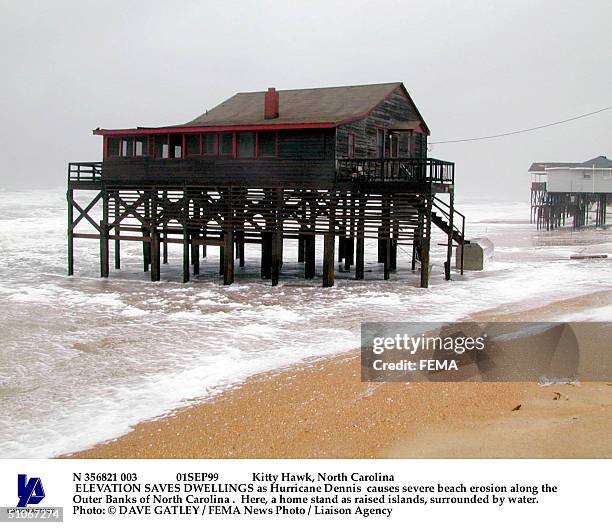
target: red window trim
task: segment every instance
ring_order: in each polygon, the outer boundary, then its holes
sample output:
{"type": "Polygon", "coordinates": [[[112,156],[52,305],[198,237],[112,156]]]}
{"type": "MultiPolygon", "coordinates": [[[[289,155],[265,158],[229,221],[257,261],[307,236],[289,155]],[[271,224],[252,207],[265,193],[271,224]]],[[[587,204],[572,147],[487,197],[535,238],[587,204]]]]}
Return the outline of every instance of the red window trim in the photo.
{"type": "Polygon", "coordinates": [[[172,133],[195,133],[218,132],[255,131],[266,131],[292,129],[316,129],[333,128],[337,125],[334,123],[298,123],[294,124],[277,124],[218,126],[198,127],[170,127],[131,129],[118,129],[114,130],[108,129],[97,129],[93,131],[93,135],[114,136],[127,136],[172,133]]]}
{"type": "Polygon", "coordinates": [[[237,153],[237,136],[238,132],[232,132],[232,149],[231,153],[225,154],[221,154],[221,135],[230,132],[205,132],[197,134],[181,134],[181,158],[171,158],[171,148],[170,133],[164,134],[154,134],[146,135],[141,133],[136,136],[103,136],[103,159],[125,158],[123,150],[123,142],[132,139],[133,143],[133,155],[129,158],[139,158],[150,157],[153,159],[184,159],[198,157],[232,157],[236,159],[267,159],[278,158],[280,149],[279,144],[279,135],[277,130],[269,131],[274,133],[274,155],[261,156],[260,150],[259,131],[249,130],[244,130],[244,132],[255,132],[255,157],[250,157],[238,158],[237,153]],[[187,155],[187,135],[198,135],[199,139],[199,153],[187,155]],[[168,151],[168,157],[159,156],[158,157],[157,145],[160,138],[165,138],[168,151]],[[143,156],[136,156],[135,152],[135,143],[140,136],[146,143],[146,152],[143,148],[143,156]],[[109,141],[115,137],[118,141],[119,154],[115,156],[109,156],[109,141]],[[214,153],[207,153],[206,146],[205,136],[212,135],[215,139],[215,144],[214,153]]]}

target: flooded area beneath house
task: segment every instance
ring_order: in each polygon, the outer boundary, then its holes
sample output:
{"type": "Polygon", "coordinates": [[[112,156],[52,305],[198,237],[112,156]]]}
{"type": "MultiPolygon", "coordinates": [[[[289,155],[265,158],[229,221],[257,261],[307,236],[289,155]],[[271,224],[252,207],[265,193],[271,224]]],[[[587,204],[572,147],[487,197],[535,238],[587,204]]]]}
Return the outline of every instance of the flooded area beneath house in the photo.
{"type": "MultiPolygon", "coordinates": [[[[322,240],[317,240],[317,278],[303,280],[303,264],[297,262],[296,241],[286,241],[279,287],[259,278],[260,246],[246,245],[246,268],[236,267],[236,282],[224,287],[219,273],[219,248],[209,247],[197,278],[182,285],[182,246],[170,244],[169,264],[162,266],[161,281],[153,284],[143,270],[141,242],[122,242],[122,270],[111,270],[110,279],[99,279],[98,240],[75,239],[75,276],[66,277],[66,209],[64,189],[4,193],[0,195],[0,386],[0,457],[46,457],[81,449],[127,432],[132,425],[212,395],[256,373],[292,364],[308,357],[334,355],[359,346],[360,323],[370,321],[454,321],[473,313],[511,303],[523,303],[525,308],[612,287],[612,259],[570,260],[571,254],[612,254],[612,230],[593,229],[538,232],[529,221],[529,203],[457,200],[457,208],[467,216],[467,238],[489,237],[495,245],[495,255],[483,272],[453,273],[453,281],[444,281],[443,270],[445,234],[435,229],[431,260],[433,265],[429,289],[419,289],[419,274],[410,270],[411,247],[398,248],[398,272],[383,282],[375,240],[366,240],[365,281],[354,281],[354,272],[336,271],[336,287],[321,288],[322,240]]],[[[610,310],[598,310],[588,317],[611,320],[610,310]]]]}

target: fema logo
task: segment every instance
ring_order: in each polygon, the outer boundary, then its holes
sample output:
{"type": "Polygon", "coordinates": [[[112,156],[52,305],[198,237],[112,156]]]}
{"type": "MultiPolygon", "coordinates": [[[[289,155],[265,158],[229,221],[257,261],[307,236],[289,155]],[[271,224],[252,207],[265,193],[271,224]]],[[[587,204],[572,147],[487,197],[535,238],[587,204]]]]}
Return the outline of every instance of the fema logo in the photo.
{"type": "Polygon", "coordinates": [[[24,508],[30,505],[35,505],[40,503],[45,497],[45,495],[41,479],[38,477],[27,478],[27,475],[23,474],[18,474],[18,482],[17,482],[19,502],[17,504],[17,508],[24,508]]]}
{"type": "Polygon", "coordinates": [[[17,491],[18,501],[16,506],[4,506],[0,505],[0,523],[5,522],[63,522],[63,507],[47,506],[38,506],[46,496],[41,477],[32,477],[28,478],[27,474],[17,474],[17,491]]]}

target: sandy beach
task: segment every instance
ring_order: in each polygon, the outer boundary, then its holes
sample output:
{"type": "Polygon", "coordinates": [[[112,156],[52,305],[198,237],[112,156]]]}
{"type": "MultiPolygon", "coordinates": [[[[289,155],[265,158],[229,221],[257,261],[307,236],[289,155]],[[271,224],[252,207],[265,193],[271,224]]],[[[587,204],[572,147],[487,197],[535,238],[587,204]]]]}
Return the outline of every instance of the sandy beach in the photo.
{"type": "MultiPolygon", "coordinates": [[[[242,384],[228,389],[216,398],[177,411],[170,416],[138,424],[133,431],[117,439],[68,456],[82,458],[369,458],[384,457],[429,458],[583,458],[612,456],[612,383],[598,382],[544,386],[533,383],[462,382],[458,383],[363,383],[360,379],[359,352],[355,351],[330,358],[308,360],[288,368],[254,376],[242,384]]],[[[491,311],[477,313],[470,319],[482,321],[556,321],[581,310],[603,308],[612,304],[612,290],[605,290],[600,293],[571,298],[528,310],[518,305],[506,305],[491,311]]],[[[579,336],[582,353],[601,354],[606,341],[592,342],[579,336]]]]}

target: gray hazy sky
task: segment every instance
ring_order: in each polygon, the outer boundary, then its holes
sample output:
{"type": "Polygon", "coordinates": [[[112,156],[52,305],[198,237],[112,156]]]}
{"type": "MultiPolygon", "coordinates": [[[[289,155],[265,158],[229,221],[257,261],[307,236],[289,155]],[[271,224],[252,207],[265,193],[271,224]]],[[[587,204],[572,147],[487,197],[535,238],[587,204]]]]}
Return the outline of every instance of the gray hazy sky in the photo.
{"type": "MultiPolygon", "coordinates": [[[[101,160],[101,138],[91,135],[91,129],[173,124],[189,120],[238,91],[277,89],[403,81],[432,130],[431,141],[486,135],[543,124],[612,105],[612,4],[611,0],[501,1],[314,1],[303,2],[257,1],[54,1],[0,0],[0,102],[2,159],[0,188],[34,188],[59,186],[65,182],[67,161],[101,160]]],[[[459,194],[514,199],[528,199],[527,167],[532,160],[582,161],[600,154],[612,156],[612,110],[599,115],[556,127],[509,138],[434,147],[429,156],[455,161],[459,194]]]]}

